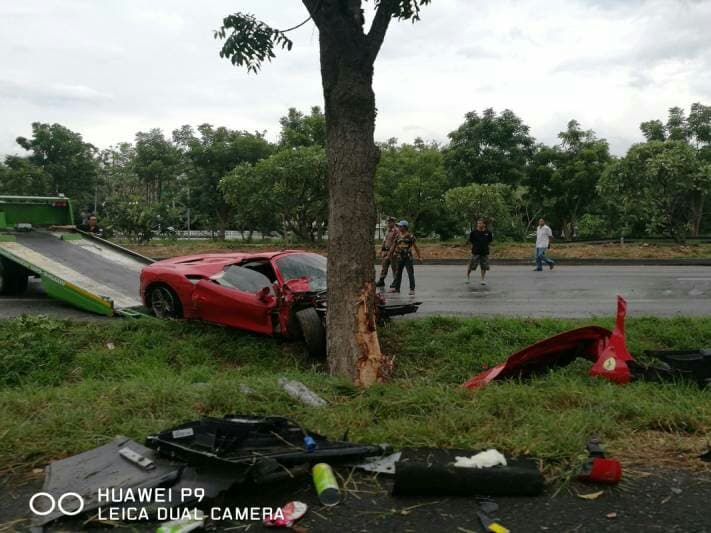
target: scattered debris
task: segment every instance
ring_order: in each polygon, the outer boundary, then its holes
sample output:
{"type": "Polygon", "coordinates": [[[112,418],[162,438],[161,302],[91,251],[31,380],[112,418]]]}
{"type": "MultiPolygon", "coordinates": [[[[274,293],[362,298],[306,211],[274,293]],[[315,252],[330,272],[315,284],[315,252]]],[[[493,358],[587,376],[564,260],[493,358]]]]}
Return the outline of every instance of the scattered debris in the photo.
{"type": "Polygon", "coordinates": [[[596,437],[592,437],[585,445],[590,457],[581,469],[577,476],[577,480],[585,482],[614,485],[620,481],[622,473],[621,465],[618,460],[605,458],[605,454],[600,442],[596,437]]]}
{"type": "Polygon", "coordinates": [[[247,395],[251,395],[255,393],[254,389],[245,384],[240,384],[239,389],[242,394],[247,395]]]}
{"type": "Polygon", "coordinates": [[[544,340],[527,347],[513,354],[504,362],[477,375],[464,384],[464,388],[475,388],[484,386],[494,380],[519,376],[527,376],[545,371],[553,367],[565,367],[578,357],[583,357],[594,362],[590,372],[591,376],[600,376],[616,383],[624,384],[630,382],[631,374],[627,362],[633,360],[626,347],[624,327],[626,312],[626,301],[619,295],[617,301],[617,322],[613,332],[601,327],[589,326],[569,331],[544,340]]]}
{"type": "Polygon", "coordinates": [[[131,462],[135,464],[144,470],[153,470],[155,466],[154,462],[150,459],[134,451],[128,447],[123,448],[119,449],[119,455],[131,462]]]}
{"type": "Polygon", "coordinates": [[[304,516],[308,509],[307,504],[299,501],[290,501],[281,508],[281,513],[274,513],[277,515],[281,515],[281,517],[264,518],[263,524],[268,527],[286,527],[291,528],[295,522],[304,516]]]}
{"type": "Polygon", "coordinates": [[[188,533],[195,530],[203,528],[205,517],[202,511],[196,510],[191,518],[185,518],[180,520],[176,520],[164,523],[156,529],[156,533],[188,533]]]}
{"type": "Polygon", "coordinates": [[[332,469],[328,464],[324,463],[315,464],[312,470],[313,480],[317,494],[321,503],[326,506],[332,506],[337,505],[340,501],[340,492],[338,484],[332,469]]]}
{"type": "Polygon", "coordinates": [[[147,437],[146,445],[172,457],[177,458],[190,464],[209,465],[219,469],[228,469],[238,483],[249,479],[257,483],[277,482],[281,479],[291,478],[306,471],[301,466],[325,461],[345,462],[362,459],[369,456],[379,456],[392,450],[386,445],[360,445],[342,441],[330,440],[320,435],[306,430],[296,423],[283,417],[240,415],[228,415],[223,418],[205,417],[197,421],[188,422],[147,437]]]}
{"type": "Polygon", "coordinates": [[[674,495],[678,495],[682,494],[682,489],[676,487],[672,487],[674,488],[671,488],[672,493],[676,494],[674,495]]]}
{"type": "Polygon", "coordinates": [[[607,513],[606,516],[609,519],[613,519],[617,518],[617,513],[615,512],[609,512],[611,513],[607,513]]]}
{"type": "Polygon", "coordinates": [[[454,466],[460,468],[488,468],[499,465],[503,466],[507,466],[507,464],[505,456],[495,449],[490,449],[469,457],[456,456],[454,466]]]}
{"type": "Polygon", "coordinates": [[[711,386],[711,349],[698,349],[696,350],[648,350],[644,352],[647,356],[656,358],[662,361],[661,365],[647,367],[645,378],[649,379],[666,380],[682,379],[695,382],[700,386],[711,386]]]}
{"type": "Polygon", "coordinates": [[[711,446],[709,446],[709,449],[697,457],[700,459],[706,462],[711,462],[711,446]]]}
{"type": "Polygon", "coordinates": [[[488,515],[491,515],[499,511],[499,505],[493,499],[486,497],[477,497],[477,503],[481,511],[488,515]]]}
{"type": "Polygon", "coordinates": [[[370,472],[386,474],[395,474],[395,463],[400,460],[402,454],[400,451],[381,458],[366,458],[363,462],[356,464],[349,464],[345,466],[349,466],[370,472]]]}
{"type": "MultiPolygon", "coordinates": [[[[177,480],[180,475],[181,465],[165,459],[159,459],[153,451],[126,437],[118,437],[105,445],[71,457],[50,463],[45,469],[45,479],[42,490],[56,499],[67,493],[76,493],[80,498],[69,498],[65,505],[65,509],[71,512],[78,510],[83,500],[84,512],[96,510],[102,504],[98,490],[108,487],[127,490],[138,487],[147,488],[169,485],[177,480]],[[121,457],[120,450],[126,448],[152,461],[155,467],[151,470],[147,470],[121,457]]],[[[34,504],[40,512],[51,511],[44,515],[34,514],[32,521],[33,526],[41,527],[63,516],[63,512],[57,508],[50,510],[50,498],[38,498],[34,504]]]]}
{"type": "Polygon", "coordinates": [[[115,348],[115,346],[113,342],[107,342],[106,344],[106,348],[109,350],[114,350],[115,348]]]}
{"type": "Polygon", "coordinates": [[[595,500],[597,499],[604,494],[604,491],[599,491],[597,492],[585,494],[576,494],[579,498],[587,500],[595,500]]]}
{"type": "MultiPolygon", "coordinates": [[[[118,437],[104,446],[50,464],[45,470],[45,479],[42,491],[47,495],[32,502],[37,512],[32,521],[33,527],[39,529],[65,515],[96,512],[90,521],[119,524],[121,520],[175,520],[163,524],[159,532],[184,533],[204,526],[203,516],[191,515],[186,505],[213,500],[237,484],[248,480],[257,484],[274,483],[308,474],[312,464],[323,462],[361,462],[367,457],[392,453],[388,445],[373,446],[333,440],[308,432],[291,420],[281,417],[228,415],[222,418],[205,417],[198,421],[188,422],[147,437],[146,447],[125,437],[118,437]],[[52,503],[65,494],[70,494],[61,510],[52,503]]],[[[335,505],[340,499],[338,486],[330,466],[321,463],[314,468],[314,478],[320,498],[325,505],[335,505]]],[[[300,502],[291,502],[291,518],[298,519],[305,511],[300,502]]]]}
{"type": "Polygon", "coordinates": [[[309,389],[303,384],[297,381],[287,379],[283,377],[278,379],[278,384],[286,391],[289,396],[307,405],[314,407],[323,407],[327,405],[327,402],[322,398],[309,389]]]}
{"type": "Polygon", "coordinates": [[[461,468],[453,466],[457,457],[471,457],[479,452],[471,450],[428,448],[404,448],[400,460],[396,463],[393,495],[424,496],[465,495],[512,496],[534,496],[542,493],[544,486],[543,478],[538,468],[538,462],[530,457],[508,458],[506,466],[497,466],[489,468],[461,468]]]}
{"type": "Polygon", "coordinates": [[[511,533],[508,529],[498,522],[494,520],[482,512],[478,512],[477,514],[483,527],[486,532],[495,533],[511,533]]]}

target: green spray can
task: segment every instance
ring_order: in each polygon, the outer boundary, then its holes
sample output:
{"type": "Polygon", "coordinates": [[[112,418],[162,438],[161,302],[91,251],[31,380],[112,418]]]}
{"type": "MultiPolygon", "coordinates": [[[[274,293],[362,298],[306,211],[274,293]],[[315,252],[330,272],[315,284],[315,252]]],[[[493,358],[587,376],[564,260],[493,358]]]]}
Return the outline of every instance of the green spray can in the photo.
{"type": "Polygon", "coordinates": [[[331,467],[325,463],[319,463],[313,466],[312,473],[315,488],[320,501],[324,506],[333,506],[338,504],[340,500],[340,493],[337,481],[331,467]]]}

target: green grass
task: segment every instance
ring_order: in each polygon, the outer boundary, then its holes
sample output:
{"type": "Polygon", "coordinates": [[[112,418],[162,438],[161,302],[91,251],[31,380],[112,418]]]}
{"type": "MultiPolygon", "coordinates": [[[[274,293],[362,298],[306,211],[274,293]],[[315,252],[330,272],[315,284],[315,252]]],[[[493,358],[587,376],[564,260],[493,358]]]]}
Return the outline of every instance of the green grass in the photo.
{"type": "MultiPolygon", "coordinates": [[[[505,381],[474,392],[458,386],[485,366],[500,362],[513,351],[542,338],[582,324],[577,320],[469,319],[438,318],[393,322],[381,334],[384,352],[396,356],[396,371],[392,382],[362,391],[327,375],[324,365],[307,358],[300,343],[289,343],[198,323],[122,320],[81,323],[58,321],[41,317],[24,317],[0,322],[0,465],[24,469],[96,446],[120,433],[141,440],[148,434],[200,416],[233,413],[288,415],[314,431],[339,438],[347,430],[352,441],[409,445],[478,447],[491,446],[510,452],[530,452],[540,457],[556,472],[580,460],[584,441],[592,433],[598,434],[615,450],[625,452],[639,432],[704,436],[711,432],[711,392],[683,384],[636,383],[624,387],[586,376],[589,363],[583,361],[526,382],[505,381]],[[302,381],[330,402],[328,409],[309,408],[291,400],[275,383],[282,375],[302,381]],[[248,396],[239,391],[243,383],[256,391],[248,396]]],[[[646,348],[678,348],[711,346],[711,319],[674,318],[670,319],[639,318],[628,321],[629,349],[635,354],[646,348]]],[[[602,319],[591,321],[611,328],[612,320],[602,319]]]]}

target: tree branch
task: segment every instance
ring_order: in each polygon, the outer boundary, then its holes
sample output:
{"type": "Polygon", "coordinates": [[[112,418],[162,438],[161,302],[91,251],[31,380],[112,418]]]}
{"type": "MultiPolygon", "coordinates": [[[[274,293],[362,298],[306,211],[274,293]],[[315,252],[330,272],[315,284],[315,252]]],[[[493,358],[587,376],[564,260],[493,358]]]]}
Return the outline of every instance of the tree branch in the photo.
{"type": "Polygon", "coordinates": [[[399,4],[398,0],[381,0],[367,36],[367,41],[374,60],[377,55],[383,42],[391,20],[395,16],[399,4]]]}

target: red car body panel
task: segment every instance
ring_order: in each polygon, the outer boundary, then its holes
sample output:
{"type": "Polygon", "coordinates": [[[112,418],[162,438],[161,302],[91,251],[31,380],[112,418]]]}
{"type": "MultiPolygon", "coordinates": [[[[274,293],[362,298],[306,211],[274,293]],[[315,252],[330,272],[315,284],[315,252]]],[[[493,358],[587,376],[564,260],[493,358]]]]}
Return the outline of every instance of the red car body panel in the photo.
{"type": "Polygon", "coordinates": [[[144,268],[141,273],[141,298],[147,307],[147,289],[155,284],[165,284],[174,291],[180,301],[184,318],[199,319],[264,334],[274,334],[274,326],[272,317],[277,306],[280,331],[285,332],[292,304],[298,294],[309,291],[309,282],[303,279],[293,279],[285,283],[277,263],[280,258],[291,255],[318,255],[296,250],[250,254],[246,253],[206,254],[178,257],[156,262],[144,268]],[[267,262],[271,265],[275,278],[273,291],[246,292],[222,286],[210,280],[227,267],[255,261],[267,262]]]}
{"type": "Polygon", "coordinates": [[[616,326],[613,332],[599,326],[590,326],[576,329],[551,337],[529,346],[511,355],[506,361],[479,374],[462,385],[466,388],[476,388],[484,386],[494,380],[517,376],[524,376],[556,366],[565,366],[578,357],[586,358],[594,363],[589,373],[593,376],[599,376],[620,384],[628,383],[632,375],[626,361],[634,361],[626,348],[624,324],[626,313],[626,301],[618,296],[617,317],[616,326]]]}

